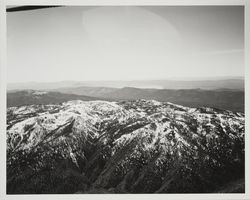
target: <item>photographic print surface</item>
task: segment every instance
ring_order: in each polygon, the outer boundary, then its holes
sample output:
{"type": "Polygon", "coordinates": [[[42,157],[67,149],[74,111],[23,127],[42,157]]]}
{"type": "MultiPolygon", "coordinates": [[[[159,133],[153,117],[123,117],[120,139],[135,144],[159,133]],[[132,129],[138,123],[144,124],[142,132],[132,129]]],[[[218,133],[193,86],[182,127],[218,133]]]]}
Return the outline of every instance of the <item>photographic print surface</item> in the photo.
{"type": "Polygon", "coordinates": [[[169,194],[192,193],[245,193],[245,138],[244,89],[244,6],[7,6],[7,82],[7,194],[67,194],[112,193],[164,193],[169,194]]]}

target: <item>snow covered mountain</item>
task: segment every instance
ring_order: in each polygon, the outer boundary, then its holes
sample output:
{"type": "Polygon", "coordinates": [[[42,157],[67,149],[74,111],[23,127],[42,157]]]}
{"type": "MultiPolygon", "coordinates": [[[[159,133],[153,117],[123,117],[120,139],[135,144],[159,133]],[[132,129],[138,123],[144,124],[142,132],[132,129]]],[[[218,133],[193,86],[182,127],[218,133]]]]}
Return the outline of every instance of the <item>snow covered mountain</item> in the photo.
{"type": "Polygon", "coordinates": [[[155,192],[164,193],[213,192],[227,182],[244,177],[244,133],[245,121],[243,113],[206,107],[196,108],[186,107],[170,103],[164,103],[151,100],[137,100],[113,102],[103,101],[83,101],[78,100],[51,105],[33,105],[7,108],[7,177],[8,181],[7,188],[8,193],[107,193],[151,193],[155,192]],[[23,183],[21,188],[19,182],[23,183]]]}

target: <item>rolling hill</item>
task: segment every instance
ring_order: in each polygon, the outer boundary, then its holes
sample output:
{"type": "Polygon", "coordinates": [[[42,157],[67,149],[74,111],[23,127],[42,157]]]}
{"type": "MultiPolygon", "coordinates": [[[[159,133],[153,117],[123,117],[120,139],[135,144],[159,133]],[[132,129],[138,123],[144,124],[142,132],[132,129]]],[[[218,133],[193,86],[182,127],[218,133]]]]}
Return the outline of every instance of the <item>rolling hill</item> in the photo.
{"type": "Polygon", "coordinates": [[[147,89],[127,87],[121,88],[90,87],[78,87],[74,88],[59,88],[54,91],[70,94],[69,93],[73,94],[90,96],[114,100],[128,100],[145,99],[150,100],[152,99],[163,102],[170,102],[187,106],[191,106],[196,107],[205,106],[231,110],[236,111],[244,112],[244,91],[240,90],[226,89],[206,90],[198,89],[183,89],[179,90],[161,89],[147,89]]]}
{"type": "Polygon", "coordinates": [[[42,104],[56,104],[71,100],[80,100],[87,101],[100,99],[100,98],[85,96],[82,95],[66,94],[58,92],[39,91],[31,90],[24,90],[22,91],[18,91],[8,92],[7,95],[7,107],[17,106],[30,105],[37,104],[35,105],[42,104]]]}

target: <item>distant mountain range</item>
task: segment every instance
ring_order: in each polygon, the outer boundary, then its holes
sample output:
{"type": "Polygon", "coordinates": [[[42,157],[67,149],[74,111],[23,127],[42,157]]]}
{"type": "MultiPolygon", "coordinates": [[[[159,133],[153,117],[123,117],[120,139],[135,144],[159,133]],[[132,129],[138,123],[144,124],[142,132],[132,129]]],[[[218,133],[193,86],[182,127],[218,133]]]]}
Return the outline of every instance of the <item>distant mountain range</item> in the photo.
{"type": "Polygon", "coordinates": [[[195,107],[200,107],[204,106],[217,108],[221,109],[225,109],[237,112],[244,112],[244,91],[239,90],[225,89],[210,90],[192,89],[180,90],[158,89],[148,89],[132,88],[128,87],[122,88],[96,87],[78,87],[74,88],[60,88],[49,91],[50,90],[44,91],[27,90],[21,91],[12,91],[8,92],[7,97],[7,107],[16,106],[38,104],[55,104],[60,103],[71,100],[81,100],[85,101],[94,100],[106,100],[110,101],[131,100],[143,99],[150,100],[155,100],[163,102],[170,102],[186,106],[195,107]]]}
{"type": "Polygon", "coordinates": [[[119,100],[125,100],[146,99],[148,100],[152,99],[163,102],[170,102],[179,104],[187,106],[195,107],[206,106],[232,110],[233,111],[239,111],[244,112],[244,91],[239,90],[225,89],[210,90],[192,89],[173,90],[165,89],[144,89],[127,87],[119,89],[118,88],[90,87],[78,87],[76,88],[61,88],[54,90],[56,91],[69,94],[69,93],[73,94],[90,96],[102,98],[106,99],[119,100]]]}
{"type": "Polygon", "coordinates": [[[217,78],[195,79],[196,78],[185,80],[146,80],[124,81],[72,81],[50,82],[45,83],[39,82],[13,83],[9,83],[7,86],[7,90],[22,90],[26,89],[41,90],[46,90],[69,87],[74,87],[72,88],[84,86],[93,87],[103,87],[120,88],[127,87],[144,88],[167,89],[197,89],[197,88],[209,90],[219,89],[223,88],[240,90],[244,90],[244,77],[223,77],[216,79],[217,78]]]}

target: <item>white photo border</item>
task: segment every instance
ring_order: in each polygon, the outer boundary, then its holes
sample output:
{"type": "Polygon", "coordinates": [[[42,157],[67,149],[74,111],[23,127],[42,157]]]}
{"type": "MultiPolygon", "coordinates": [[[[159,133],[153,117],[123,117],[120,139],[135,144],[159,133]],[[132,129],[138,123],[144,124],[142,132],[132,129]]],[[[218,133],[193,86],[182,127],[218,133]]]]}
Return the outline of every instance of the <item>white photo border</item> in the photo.
{"type": "Polygon", "coordinates": [[[10,199],[8,200],[17,199],[21,200],[32,199],[40,199],[57,200],[72,199],[76,200],[81,199],[105,200],[122,199],[143,199],[147,200],[155,198],[159,199],[159,200],[167,198],[173,200],[185,199],[186,200],[197,199],[201,200],[205,199],[209,200],[216,199],[220,200],[239,199],[250,199],[250,144],[250,137],[248,136],[250,121],[250,69],[249,71],[250,63],[249,59],[250,57],[250,38],[249,40],[250,32],[250,0],[0,0],[0,199],[10,199]],[[7,67],[7,54],[6,7],[7,6],[28,5],[54,5],[77,6],[88,6],[117,5],[121,6],[123,5],[144,6],[149,5],[168,6],[172,5],[175,6],[204,5],[240,5],[244,6],[245,16],[244,18],[245,22],[245,32],[244,36],[245,48],[244,55],[245,63],[245,194],[206,194],[202,193],[196,194],[85,194],[63,195],[7,195],[6,192],[6,99],[7,67]]]}

